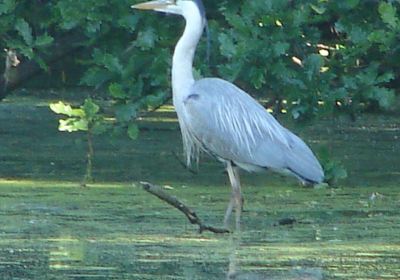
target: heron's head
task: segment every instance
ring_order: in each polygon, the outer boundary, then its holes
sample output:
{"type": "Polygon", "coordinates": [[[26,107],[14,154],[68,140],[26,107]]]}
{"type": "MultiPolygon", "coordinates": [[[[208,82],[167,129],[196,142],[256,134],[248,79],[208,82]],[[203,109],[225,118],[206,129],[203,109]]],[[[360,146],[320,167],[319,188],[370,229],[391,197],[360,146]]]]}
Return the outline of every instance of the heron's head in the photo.
{"type": "Polygon", "coordinates": [[[205,19],[205,11],[204,6],[201,0],[154,0],[156,1],[151,1],[138,4],[131,6],[135,9],[148,10],[152,10],[167,13],[181,15],[185,17],[189,17],[194,11],[200,13],[201,17],[205,19]]]}

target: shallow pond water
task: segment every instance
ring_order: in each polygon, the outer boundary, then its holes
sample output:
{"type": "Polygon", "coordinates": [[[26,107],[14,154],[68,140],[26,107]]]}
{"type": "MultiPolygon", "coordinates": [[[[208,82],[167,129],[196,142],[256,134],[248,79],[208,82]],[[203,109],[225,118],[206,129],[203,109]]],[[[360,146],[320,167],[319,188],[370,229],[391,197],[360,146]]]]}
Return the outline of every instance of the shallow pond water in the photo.
{"type": "Polygon", "coordinates": [[[44,105],[33,106],[31,102],[17,102],[19,98],[0,104],[0,279],[226,279],[229,272],[237,279],[400,279],[400,124],[399,118],[367,116],[354,123],[341,119],[320,121],[307,127],[286,124],[310,142],[314,149],[327,145],[336,157],[348,168],[349,178],[332,189],[309,189],[299,187],[294,180],[271,174],[243,174],[245,202],[241,234],[218,235],[210,233],[199,234],[196,227],[190,224],[181,213],[143,191],[137,181],[145,180],[162,185],[167,192],[178,197],[195,210],[202,219],[213,225],[220,225],[230,192],[226,177],[220,164],[205,157],[195,174],[183,168],[174,154],[180,155],[180,136],[174,116],[168,108],[143,119],[141,123],[141,136],[135,143],[124,138],[98,137],[95,144],[95,176],[97,183],[82,188],[79,183],[85,170],[85,144],[82,135],[57,133],[57,119],[44,105]]]}

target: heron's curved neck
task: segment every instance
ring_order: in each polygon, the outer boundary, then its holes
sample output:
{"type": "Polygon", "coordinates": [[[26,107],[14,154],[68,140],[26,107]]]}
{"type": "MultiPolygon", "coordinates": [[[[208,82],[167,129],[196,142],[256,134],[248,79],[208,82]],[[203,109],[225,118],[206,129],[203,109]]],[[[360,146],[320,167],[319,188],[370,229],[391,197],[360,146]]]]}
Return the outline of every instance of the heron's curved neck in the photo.
{"type": "Polygon", "coordinates": [[[172,82],[174,103],[179,100],[181,100],[191,93],[189,91],[195,80],[194,81],[192,66],[193,68],[193,61],[197,45],[201,37],[204,27],[204,21],[197,9],[189,12],[184,16],[186,20],[186,26],[183,34],[176,46],[173,57],[172,70],[172,82]]]}

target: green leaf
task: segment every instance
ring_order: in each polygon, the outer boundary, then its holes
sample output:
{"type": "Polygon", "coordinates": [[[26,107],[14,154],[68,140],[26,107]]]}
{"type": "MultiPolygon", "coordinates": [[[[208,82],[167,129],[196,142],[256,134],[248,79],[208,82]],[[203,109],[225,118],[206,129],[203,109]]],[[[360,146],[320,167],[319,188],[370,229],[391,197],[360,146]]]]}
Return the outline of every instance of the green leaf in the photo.
{"type": "Polygon", "coordinates": [[[318,14],[321,15],[325,13],[327,9],[325,8],[327,7],[318,6],[311,4],[310,5],[311,9],[318,14]]]}
{"type": "Polygon", "coordinates": [[[92,99],[89,98],[84,101],[84,106],[83,104],[82,108],[85,114],[85,117],[89,120],[94,118],[98,112],[99,112],[100,108],[96,103],[94,103],[92,99]]]}
{"type": "Polygon", "coordinates": [[[115,74],[119,74],[123,73],[123,67],[119,59],[116,55],[110,53],[106,53],[96,48],[93,52],[93,62],[98,65],[102,67],[104,67],[111,72],[115,74]]]}
{"type": "Polygon", "coordinates": [[[20,18],[21,19],[18,19],[15,25],[15,28],[22,37],[27,45],[32,46],[33,42],[32,30],[28,23],[24,19],[20,18]]]}
{"type": "Polygon", "coordinates": [[[35,56],[34,59],[37,62],[41,69],[42,69],[47,72],[49,69],[45,61],[39,56],[35,56]]]}
{"type": "Polygon", "coordinates": [[[393,5],[386,2],[381,2],[378,9],[382,19],[384,23],[385,23],[390,26],[388,27],[395,28],[396,28],[398,24],[397,10],[393,5]]]}
{"type": "Polygon", "coordinates": [[[137,125],[137,124],[132,123],[130,124],[129,124],[128,128],[127,133],[130,139],[135,140],[136,140],[139,134],[139,129],[137,125]]]}
{"type": "Polygon", "coordinates": [[[317,75],[320,71],[322,66],[324,65],[324,61],[321,55],[317,54],[310,54],[304,61],[304,66],[306,70],[305,73],[307,74],[308,80],[312,80],[313,76],[317,75]]]}
{"type": "Polygon", "coordinates": [[[100,135],[104,133],[110,129],[110,125],[106,125],[108,124],[104,123],[104,120],[100,120],[102,121],[96,121],[93,126],[92,129],[92,133],[96,135],[100,135]]]}
{"type": "Polygon", "coordinates": [[[60,101],[57,103],[53,103],[49,105],[51,110],[57,114],[61,114],[66,115],[70,117],[84,117],[85,115],[84,111],[81,109],[73,109],[71,106],[60,101]]]}
{"type": "Polygon", "coordinates": [[[223,33],[219,35],[218,39],[220,44],[220,48],[221,54],[228,58],[232,58],[232,57],[236,56],[237,52],[236,46],[233,41],[231,36],[230,36],[227,34],[223,33]]]}
{"type": "Polygon", "coordinates": [[[151,49],[155,46],[155,43],[157,39],[157,33],[153,28],[149,28],[144,31],[139,32],[136,42],[136,45],[142,49],[142,50],[146,50],[151,49]]]}
{"type": "Polygon", "coordinates": [[[368,40],[368,33],[362,28],[358,26],[353,26],[350,31],[349,34],[351,40],[356,44],[360,44],[360,45],[364,43],[368,40]]]}
{"type": "Polygon", "coordinates": [[[242,70],[243,65],[244,66],[241,61],[237,61],[235,62],[229,63],[222,65],[219,66],[219,70],[221,75],[222,76],[226,79],[230,81],[234,81],[238,77],[242,70]]]}
{"type": "Polygon", "coordinates": [[[114,56],[111,54],[106,54],[104,57],[103,63],[106,68],[110,71],[114,73],[119,74],[123,73],[123,67],[118,57],[114,56]]]}
{"type": "MultiPolygon", "coordinates": [[[[60,26],[64,29],[69,30],[70,30],[78,26],[80,22],[82,15],[83,17],[80,5],[83,1],[76,2],[64,1],[57,1],[55,8],[61,17],[59,21],[60,26]]],[[[88,2],[90,1],[86,1],[84,2],[88,2]]]]}
{"type": "Polygon", "coordinates": [[[38,36],[35,41],[35,46],[37,47],[41,47],[50,45],[54,40],[54,38],[46,34],[43,35],[39,36],[38,36]]]}
{"type": "Polygon", "coordinates": [[[59,130],[62,131],[72,132],[79,131],[87,131],[88,129],[88,123],[86,120],[82,119],[69,118],[71,119],[61,120],[59,122],[59,130]]]}
{"type": "Polygon", "coordinates": [[[111,83],[109,87],[109,91],[112,97],[116,98],[117,99],[126,99],[127,97],[127,95],[125,91],[124,90],[122,85],[118,83],[111,83]]]}
{"type": "Polygon", "coordinates": [[[125,105],[120,105],[116,107],[116,117],[118,121],[124,122],[128,122],[135,118],[137,114],[137,106],[134,104],[123,104],[125,105]]]}
{"type": "Polygon", "coordinates": [[[58,103],[54,103],[50,104],[50,109],[57,114],[63,114],[68,116],[72,116],[72,109],[70,105],[67,105],[60,101],[58,103]]]}
{"type": "Polygon", "coordinates": [[[395,94],[394,90],[389,89],[381,87],[374,87],[373,92],[373,98],[377,101],[378,101],[380,107],[384,109],[388,109],[392,107],[395,102],[396,95],[395,94]]]}
{"type": "Polygon", "coordinates": [[[273,49],[276,56],[280,56],[285,54],[289,49],[290,45],[286,42],[277,42],[273,45],[273,49]]]}
{"type": "Polygon", "coordinates": [[[353,9],[359,5],[360,1],[361,0],[347,0],[345,1],[340,1],[340,4],[346,5],[344,6],[349,9],[353,9]]]}
{"type": "Polygon", "coordinates": [[[136,27],[139,17],[135,15],[128,15],[126,16],[121,18],[118,22],[119,25],[123,27],[132,30],[130,31],[134,31],[136,28],[136,27]]]}
{"type": "Polygon", "coordinates": [[[376,82],[379,83],[387,83],[395,79],[395,75],[392,71],[388,71],[377,77],[376,82]]]}
{"type": "MultiPolygon", "coordinates": [[[[359,2],[364,0],[347,0],[345,1],[337,1],[333,2],[335,6],[337,6],[338,9],[344,11],[342,12],[347,12],[347,11],[355,8],[361,3],[359,2]]],[[[327,2],[330,0],[323,0],[319,2],[327,2]]]]}
{"type": "Polygon", "coordinates": [[[91,86],[93,87],[97,87],[105,82],[111,78],[110,72],[109,71],[105,69],[101,69],[98,67],[92,67],[87,70],[81,79],[80,83],[83,85],[91,86]]]}
{"type": "Polygon", "coordinates": [[[369,34],[368,39],[370,42],[377,43],[385,43],[387,39],[388,35],[387,34],[384,30],[375,30],[369,34]]]}
{"type": "Polygon", "coordinates": [[[146,101],[148,107],[151,108],[155,108],[159,106],[164,102],[166,95],[166,93],[164,92],[158,92],[158,93],[151,95],[147,96],[146,101]]]}
{"type": "Polygon", "coordinates": [[[2,2],[0,4],[0,15],[4,14],[9,13],[15,9],[16,5],[16,1],[14,0],[2,0],[2,2]]]}
{"type": "Polygon", "coordinates": [[[250,71],[251,82],[253,86],[257,89],[260,89],[266,83],[265,74],[265,69],[261,68],[257,68],[253,67],[250,71]]]}
{"type": "Polygon", "coordinates": [[[86,25],[86,29],[87,33],[88,33],[93,36],[93,34],[94,34],[100,31],[101,29],[101,22],[97,21],[98,22],[89,22],[87,26],[86,25]]]}
{"type": "Polygon", "coordinates": [[[19,51],[26,57],[30,59],[33,59],[35,57],[33,48],[28,46],[24,46],[26,45],[19,47],[19,51]]]}

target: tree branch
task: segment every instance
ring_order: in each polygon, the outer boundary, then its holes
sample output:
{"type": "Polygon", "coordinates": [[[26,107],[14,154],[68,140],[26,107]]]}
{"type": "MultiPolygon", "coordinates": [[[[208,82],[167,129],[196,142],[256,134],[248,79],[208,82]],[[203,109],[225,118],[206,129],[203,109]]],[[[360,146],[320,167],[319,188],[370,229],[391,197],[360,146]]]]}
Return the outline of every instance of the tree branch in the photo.
{"type": "MultiPolygon", "coordinates": [[[[51,68],[53,64],[67,56],[73,54],[84,47],[79,43],[85,38],[82,34],[68,33],[61,38],[57,38],[53,44],[51,48],[51,56],[47,57],[43,57],[47,65],[51,68]]],[[[22,63],[17,66],[18,76],[15,82],[11,84],[7,85],[3,75],[0,76],[0,101],[10,92],[22,86],[25,82],[29,80],[33,77],[43,72],[43,69],[33,60],[28,60],[20,62],[22,63]]]]}
{"type": "Polygon", "coordinates": [[[175,197],[170,195],[164,191],[163,191],[161,187],[152,184],[147,182],[140,182],[144,190],[164,201],[180,211],[187,217],[191,224],[195,224],[199,226],[199,234],[205,231],[209,231],[215,233],[221,234],[231,232],[227,229],[223,228],[218,228],[204,224],[194,211],[179,200],[175,197]]]}

